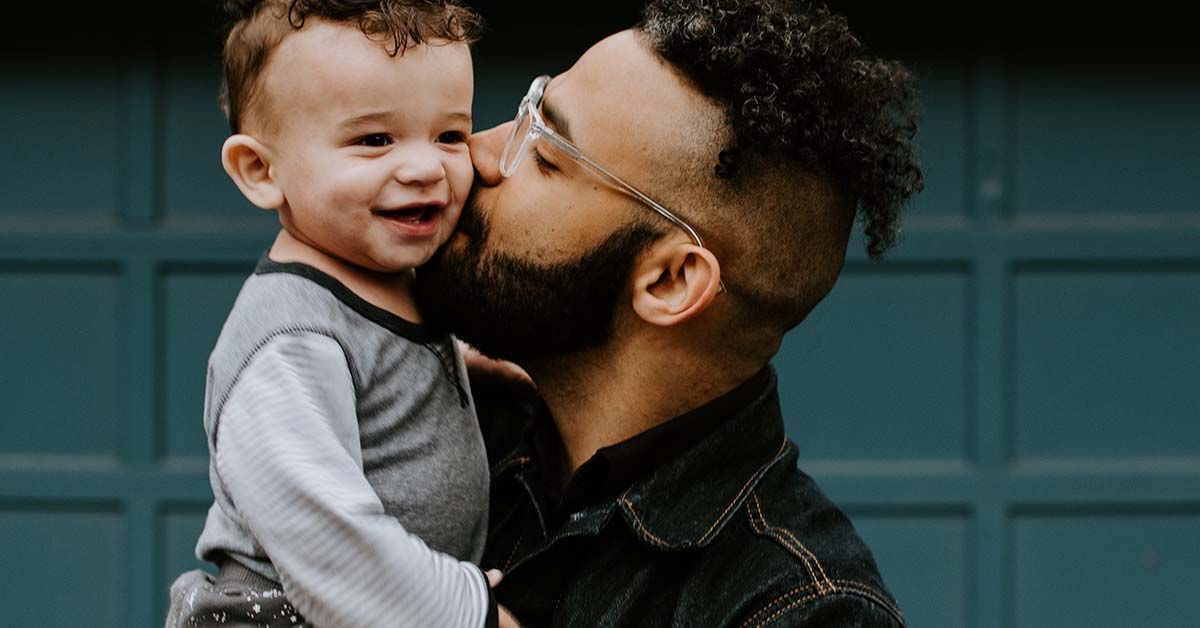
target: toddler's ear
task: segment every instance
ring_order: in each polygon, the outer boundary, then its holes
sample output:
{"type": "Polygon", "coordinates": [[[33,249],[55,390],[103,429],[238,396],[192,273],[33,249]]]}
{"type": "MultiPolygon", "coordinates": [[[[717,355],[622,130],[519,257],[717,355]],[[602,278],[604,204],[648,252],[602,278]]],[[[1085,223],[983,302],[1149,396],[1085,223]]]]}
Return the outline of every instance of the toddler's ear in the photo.
{"type": "Polygon", "coordinates": [[[227,139],[222,148],[221,156],[224,169],[244,195],[251,203],[263,209],[278,209],[284,202],[284,195],[273,175],[270,152],[263,144],[253,137],[243,134],[234,134],[227,139]]]}

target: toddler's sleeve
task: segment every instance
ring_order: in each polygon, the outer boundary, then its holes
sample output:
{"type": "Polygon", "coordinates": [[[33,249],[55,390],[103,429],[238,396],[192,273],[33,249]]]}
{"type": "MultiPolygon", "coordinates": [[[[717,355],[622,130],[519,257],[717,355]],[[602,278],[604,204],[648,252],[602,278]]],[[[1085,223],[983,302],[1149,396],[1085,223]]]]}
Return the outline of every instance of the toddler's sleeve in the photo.
{"type": "Polygon", "coordinates": [[[384,507],[363,474],[353,382],[345,354],[337,341],[320,333],[303,332],[278,335],[254,354],[221,407],[214,436],[216,471],[245,523],[278,572],[286,596],[307,620],[318,627],[371,628],[382,626],[484,626],[493,603],[485,577],[475,565],[435,551],[385,513],[384,507]]]}

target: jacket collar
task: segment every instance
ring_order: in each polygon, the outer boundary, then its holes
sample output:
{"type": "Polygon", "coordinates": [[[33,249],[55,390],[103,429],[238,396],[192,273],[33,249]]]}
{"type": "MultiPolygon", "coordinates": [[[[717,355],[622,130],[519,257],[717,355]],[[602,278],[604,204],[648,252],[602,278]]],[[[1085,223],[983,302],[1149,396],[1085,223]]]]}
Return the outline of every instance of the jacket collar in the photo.
{"type": "Polygon", "coordinates": [[[549,505],[542,489],[542,472],[532,440],[532,431],[527,429],[519,447],[492,468],[493,482],[511,475],[527,495],[537,513],[542,533],[557,538],[598,534],[617,510],[639,540],[654,548],[668,550],[707,546],[738,510],[764,475],[785,458],[788,449],[777,390],[777,376],[769,365],[766,369],[766,382],[746,404],[735,408],[716,400],[711,404],[728,414],[703,440],[635,482],[616,498],[570,514],[560,528],[553,531],[549,525],[549,505]]]}
{"type": "Polygon", "coordinates": [[[636,482],[616,500],[625,520],[637,536],[650,546],[662,549],[678,549],[709,544],[742,504],[768,470],[783,460],[788,449],[777,390],[777,378],[773,369],[768,367],[769,382],[751,402],[728,417],[701,442],[646,477],[636,482]]]}

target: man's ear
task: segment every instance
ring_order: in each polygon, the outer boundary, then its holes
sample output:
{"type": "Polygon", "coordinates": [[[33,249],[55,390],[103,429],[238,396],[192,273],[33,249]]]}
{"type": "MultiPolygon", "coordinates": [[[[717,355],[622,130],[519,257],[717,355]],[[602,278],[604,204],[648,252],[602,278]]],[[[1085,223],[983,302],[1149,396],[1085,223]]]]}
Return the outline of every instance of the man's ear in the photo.
{"type": "Polygon", "coordinates": [[[282,190],[274,178],[271,163],[271,154],[267,147],[253,137],[245,134],[236,134],[229,137],[222,147],[221,158],[224,169],[246,198],[257,207],[264,209],[276,209],[283,205],[285,199],[282,190]]]}
{"type": "Polygon", "coordinates": [[[641,318],[652,324],[666,326],[679,324],[703,312],[718,293],[721,285],[719,262],[710,251],[689,241],[683,243],[673,237],[660,242],[644,255],[635,267],[634,280],[633,308],[641,318]]]}

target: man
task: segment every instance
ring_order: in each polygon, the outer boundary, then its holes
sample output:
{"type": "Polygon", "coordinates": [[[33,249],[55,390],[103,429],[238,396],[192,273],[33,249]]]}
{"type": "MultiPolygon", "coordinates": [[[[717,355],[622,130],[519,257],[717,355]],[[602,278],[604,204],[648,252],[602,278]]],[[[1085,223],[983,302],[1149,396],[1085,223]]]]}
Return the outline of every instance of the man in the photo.
{"type": "Polygon", "coordinates": [[[771,359],[783,339],[831,289],[842,266],[855,215],[862,217],[869,254],[877,259],[893,243],[899,208],[922,186],[912,147],[915,119],[911,77],[902,66],[869,55],[841,18],[821,9],[770,0],[656,0],[639,26],[599,42],[562,75],[535,80],[514,122],[475,135],[470,146],[479,176],[457,232],[419,277],[418,293],[428,314],[489,355],[516,361],[536,380],[541,401],[524,407],[496,402],[476,387],[492,466],[492,510],[484,566],[506,573],[495,592],[500,602],[528,626],[903,626],[903,618],[850,522],[797,467],[797,449],[784,435],[771,359]]]}

